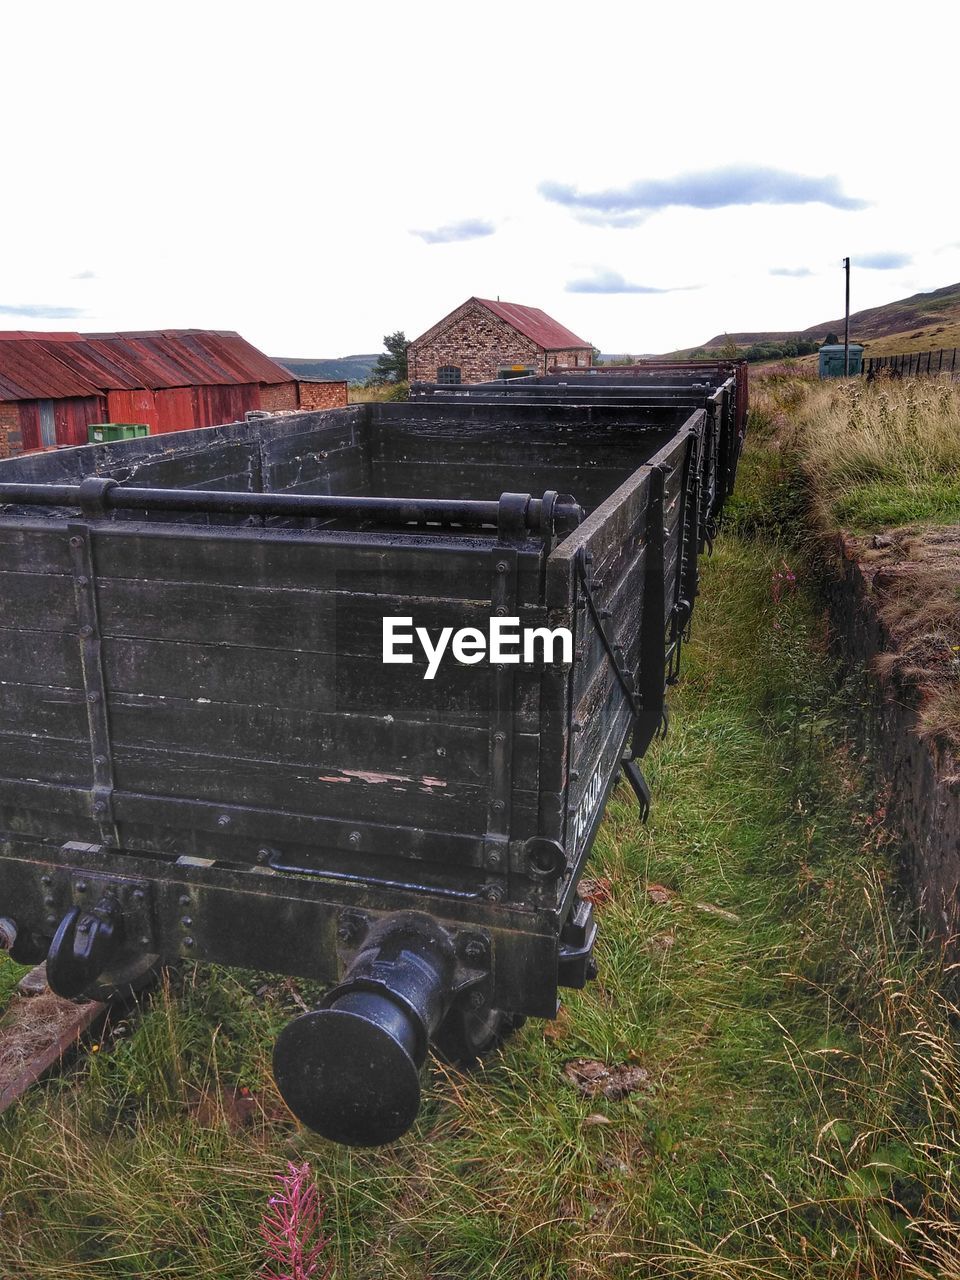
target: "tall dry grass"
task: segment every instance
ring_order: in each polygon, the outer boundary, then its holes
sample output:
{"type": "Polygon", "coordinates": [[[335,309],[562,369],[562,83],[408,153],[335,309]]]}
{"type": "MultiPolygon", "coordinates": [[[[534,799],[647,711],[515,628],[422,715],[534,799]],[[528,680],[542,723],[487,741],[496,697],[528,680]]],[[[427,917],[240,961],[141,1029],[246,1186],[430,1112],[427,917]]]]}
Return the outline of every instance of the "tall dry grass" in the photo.
{"type": "Polygon", "coordinates": [[[927,379],[868,383],[858,381],[826,382],[809,386],[795,410],[800,461],[810,482],[815,506],[826,524],[874,528],[930,518],[950,520],[960,496],[960,388],[956,384],[927,379]]]}

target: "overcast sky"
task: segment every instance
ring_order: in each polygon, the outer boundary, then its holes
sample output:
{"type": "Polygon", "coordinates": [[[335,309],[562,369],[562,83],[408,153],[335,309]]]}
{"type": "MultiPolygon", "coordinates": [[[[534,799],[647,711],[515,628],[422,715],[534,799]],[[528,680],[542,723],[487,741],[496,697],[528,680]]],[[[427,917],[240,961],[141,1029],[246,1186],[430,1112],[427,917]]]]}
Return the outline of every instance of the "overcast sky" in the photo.
{"type": "Polygon", "coordinates": [[[859,309],[960,280],[960,224],[956,159],[958,6],[952,3],[847,5],[564,3],[271,3],[48,3],[0,8],[4,111],[0,207],[0,328],[97,330],[197,327],[235,329],[272,355],[328,356],[379,350],[383,333],[401,328],[412,339],[472,294],[539,306],[605,352],[655,352],[700,342],[721,331],[802,328],[842,313],[842,256],[854,259],[852,307],[859,309]]]}

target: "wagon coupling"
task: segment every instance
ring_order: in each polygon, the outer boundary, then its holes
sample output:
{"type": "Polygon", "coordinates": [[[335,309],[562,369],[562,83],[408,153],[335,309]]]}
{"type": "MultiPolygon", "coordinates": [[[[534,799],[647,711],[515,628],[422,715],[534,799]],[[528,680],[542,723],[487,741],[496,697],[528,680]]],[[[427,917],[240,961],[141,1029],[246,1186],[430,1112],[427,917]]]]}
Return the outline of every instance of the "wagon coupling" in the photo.
{"type": "Polygon", "coordinates": [[[372,930],[350,965],[344,980],[327,995],[322,1007],[293,1020],[279,1035],[273,1057],[274,1074],[281,1094],[298,1119],[331,1140],[360,1147],[386,1144],[400,1137],[412,1124],[420,1108],[420,1075],[430,1040],[448,1010],[455,993],[456,952],[449,935],[429,917],[415,913],[400,913],[386,918],[372,930]]]}
{"type": "Polygon", "coordinates": [[[47,959],[47,975],[49,986],[56,994],[66,998],[75,998],[91,987],[105,970],[122,943],[123,931],[121,918],[116,900],[112,895],[104,895],[93,909],[73,908],[63,917],[52,941],[47,959]]]}

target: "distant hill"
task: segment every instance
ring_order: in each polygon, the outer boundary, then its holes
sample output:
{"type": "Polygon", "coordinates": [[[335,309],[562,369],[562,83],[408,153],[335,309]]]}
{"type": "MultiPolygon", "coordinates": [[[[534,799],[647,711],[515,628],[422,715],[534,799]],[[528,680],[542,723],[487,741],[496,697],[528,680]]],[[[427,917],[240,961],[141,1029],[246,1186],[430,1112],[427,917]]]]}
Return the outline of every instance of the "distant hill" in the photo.
{"type": "MultiPolygon", "coordinates": [[[[874,354],[927,350],[960,345],[960,283],[853,313],[850,318],[850,339],[861,342],[874,354]]],[[[705,350],[717,349],[732,341],[739,347],[745,348],[755,344],[778,344],[801,338],[821,342],[831,331],[842,339],[843,321],[842,317],[819,323],[802,330],[748,332],[716,335],[702,345],[705,350]]],[[[698,348],[689,348],[676,355],[686,354],[698,348]]]]}
{"type": "Polygon", "coordinates": [[[273,357],[277,362],[287,369],[296,377],[308,380],[346,380],[352,382],[363,382],[367,380],[378,358],[378,353],[353,355],[337,358],[293,358],[273,357]]]}

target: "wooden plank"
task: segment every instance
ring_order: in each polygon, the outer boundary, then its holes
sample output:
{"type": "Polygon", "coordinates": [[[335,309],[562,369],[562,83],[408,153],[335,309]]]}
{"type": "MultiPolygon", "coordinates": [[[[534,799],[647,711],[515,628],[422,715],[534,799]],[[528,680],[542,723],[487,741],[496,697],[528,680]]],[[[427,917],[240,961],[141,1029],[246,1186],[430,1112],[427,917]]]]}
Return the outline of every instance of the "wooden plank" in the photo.
{"type": "Polygon", "coordinates": [[[227,477],[233,482],[232,487],[238,491],[247,492],[260,490],[260,455],[258,441],[221,441],[215,440],[190,450],[176,449],[158,456],[130,457],[121,468],[123,481],[140,487],[225,489],[227,477]]]}
{"type": "Polygon", "coordinates": [[[430,465],[415,461],[407,462],[395,461],[377,468],[374,477],[375,491],[383,496],[408,497],[437,496],[450,491],[467,500],[497,500],[503,492],[528,493],[537,496],[549,490],[571,494],[587,510],[593,509],[631,473],[631,467],[584,466],[562,467],[557,464],[517,462],[513,465],[487,463],[465,464],[444,460],[430,465]]]}
{"type": "Polygon", "coordinates": [[[44,737],[53,737],[88,742],[86,701],[82,689],[59,688],[38,684],[12,684],[0,682],[0,732],[29,733],[44,737]]]}
{"type": "MultiPolygon", "coordinates": [[[[67,530],[64,522],[49,518],[4,516],[0,507],[0,567],[4,573],[28,574],[41,577],[48,574],[70,575],[72,570],[67,530]]],[[[0,599],[6,602],[7,596],[3,594],[0,599]]]]}
{"type": "Polygon", "coordinates": [[[78,1048],[83,1038],[96,1033],[106,1018],[107,1006],[98,1002],[77,1003],[57,997],[49,989],[41,995],[15,996],[0,1024],[0,1113],[4,1112],[34,1084],[78,1048]]]}
{"type": "MultiPolygon", "coordinates": [[[[0,680],[7,685],[40,683],[69,688],[81,688],[83,683],[79,638],[67,630],[49,631],[30,629],[15,630],[11,628],[0,626],[0,680]]],[[[0,599],[4,589],[0,584],[0,599]]]]}
{"type": "MultiPolygon", "coordinates": [[[[464,781],[483,786],[488,778],[488,726],[473,727],[437,722],[345,714],[339,710],[320,712],[218,703],[202,704],[167,698],[146,698],[140,695],[112,695],[110,711],[115,748],[144,746],[157,749],[193,751],[255,762],[264,761],[318,769],[326,775],[342,775],[348,781],[348,770],[425,775],[444,781],[464,781]]],[[[513,744],[518,768],[536,786],[538,735],[516,732],[513,744]]]]}
{"type": "Polygon", "coordinates": [[[546,596],[548,607],[561,607],[571,602],[575,579],[573,567],[581,551],[589,551],[601,560],[615,546],[632,537],[639,537],[649,490],[649,470],[645,465],[635,472],[613,493],[567,538],[551,554],[547,563],[546,596]]]}
{"type": "Polygon", "coordinates": [[[0,775],[12,779],[19,778],[68,786],[93,786],[93,779],[89,740],[55,738],[47,734],[40,734],[32,723],[24,723],[16,726],[27,732],[0,731],[0,775]]]}
{"type": "MultiPolygon", "coordinates": [[[[446,538],[439,534],[371,535],[362,541],[347,534],[319,534],[267,529],[217,529],[215,537],[206,529],[180,528],[165,530],[141,522],[124,525],[97,525],[93,537],[99,576],[245,585],[318,591],[349,590],[365,593],[413,595],[472,600],[489,600],[489,555],[496,542],[493,536],[446,538]]],[[[536,577],[536,566],[530,565],[527,574],[536,577]]]]}
{"type": "MultiPolygon", "coordinates": [[[[639,430],[626,426],[613,429],[544,429],[518,438],[508,427],[477,433],[396,430],[381,437],[375,456],[375,465],[386,466],[396,463],[418,464],[430,470],[437,464],[511,466],[528,464],[539,469],[553,467],[581,469],[619,468],[631,473],[670,440],[670,432],[639,430]]],[[[443,496],[450,496],[453,491],[448,488],[443,496]]]]}
{"type": "MultiPolygon", "coordinates": [[[[489,602],[395,594],[363,594],[351,591],[321,591],[228,584],[101,578],[97,586],[102,631],[106,636],[148,638],[333,653],[343,656],[382,656],[383,617],[411,616],[414,626],[426,626],[432,637],[441,627],[478,627],[486,632],[492,611],[489,602]]],[[[545,610],[523,604],[518,610],[523,626],[544,625],[545,610]]]]}
{"type": "Polygon", "coordinates": [[[421,825],[437,830],[474,834],[484,830],[488,787],[436,779],[431,775],[393,774],[385,770],[358,770],[353,777],[339,771],[328,775],[323,769],[232,758],[193,752],[115,745],[114,774],[118,790],[136,793],[251,807],[279,809],[345,820],[362,814],[367,821],[393,825],[421,825]]]}
{"type": "MultiPolygon", "coordinates": [[[[453,661],[442,661],[433,681],[424,680],[426,665],[422,659],[411,665],[385,665],[377,657],[354,657],[312,652],[230,648],[223,646],[107,637],[103,644],[103,664],[108,689],[113,693],[261,706],[297,710],[369,713],[385,716],[478,725],[487,723],[490,665],[463,666],[453,661]]],[[[535,721],[538,695],[537,668],[524,669],[518,665],[516,716],[526,725],[535,721]]]]}

